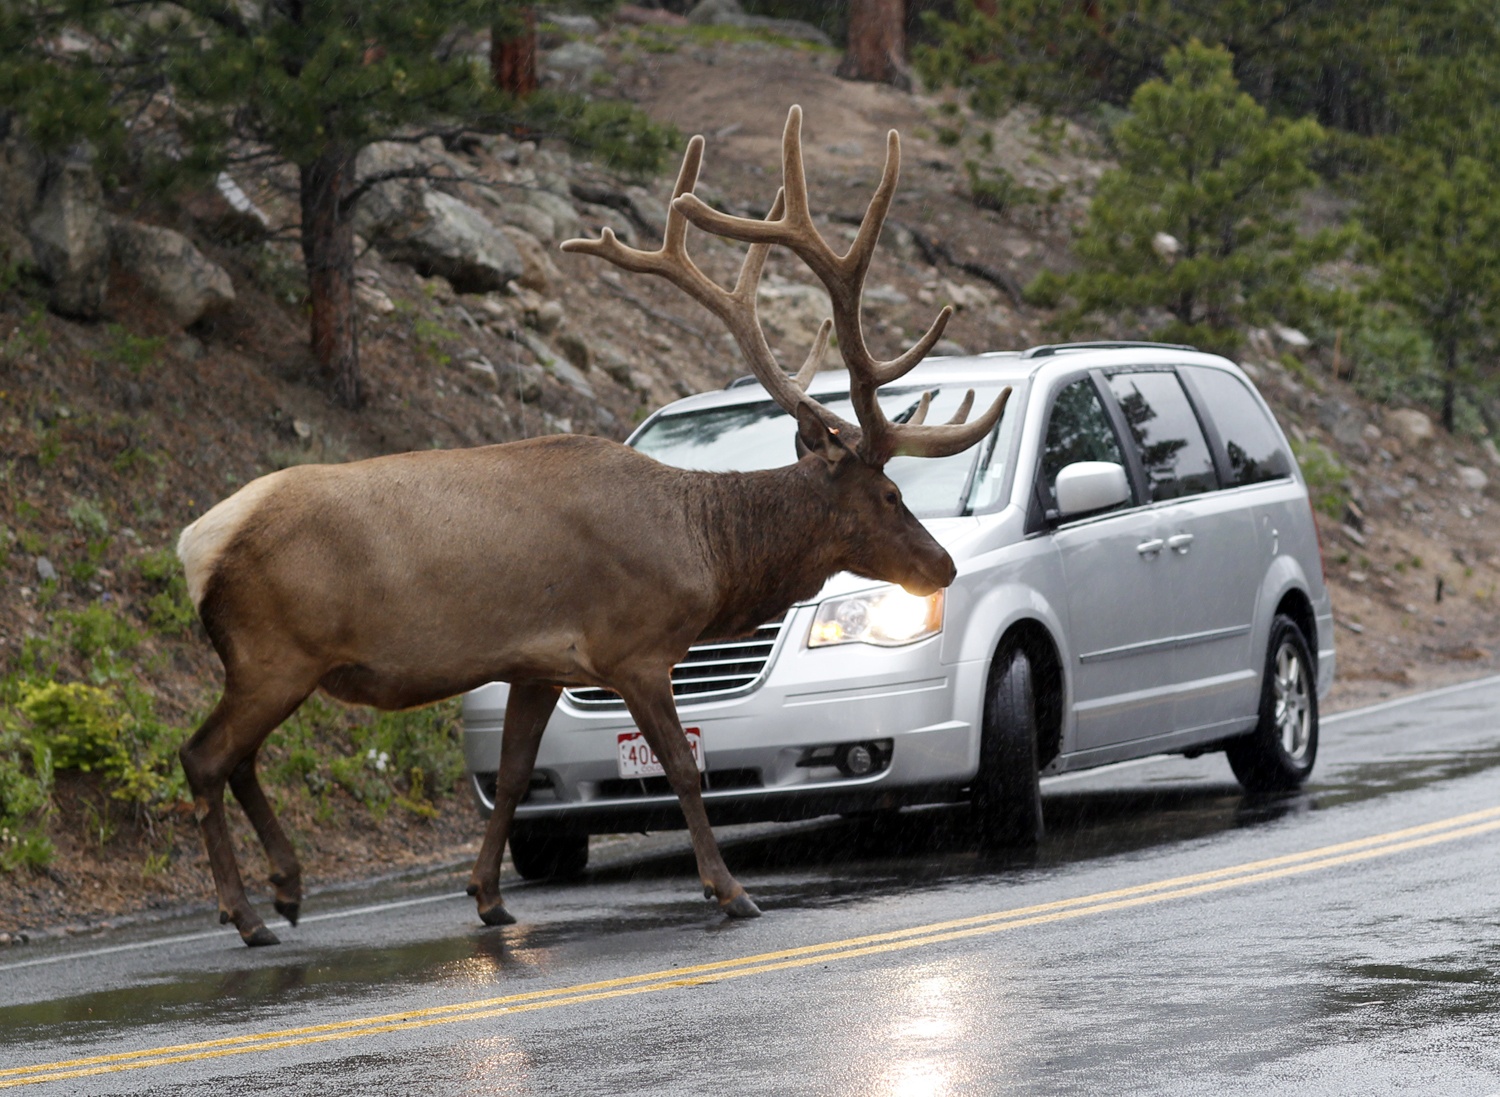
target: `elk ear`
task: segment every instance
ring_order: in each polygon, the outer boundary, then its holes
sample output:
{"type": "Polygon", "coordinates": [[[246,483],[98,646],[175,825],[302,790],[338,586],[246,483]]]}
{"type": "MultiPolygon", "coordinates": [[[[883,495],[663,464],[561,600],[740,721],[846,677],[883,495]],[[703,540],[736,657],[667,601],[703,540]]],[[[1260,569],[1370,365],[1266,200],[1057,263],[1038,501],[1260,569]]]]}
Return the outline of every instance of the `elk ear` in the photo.
{"type": "Polygon", "coordinates": [[[799,404],[796,409],[797,426],[796,448],[799,459],[810,454],[820,457],[827,465],[830,472],[835,472],[843,462],[853,459],[855,455],[834,430],[830,429],[816,412],[806,404],[799,404]]]}

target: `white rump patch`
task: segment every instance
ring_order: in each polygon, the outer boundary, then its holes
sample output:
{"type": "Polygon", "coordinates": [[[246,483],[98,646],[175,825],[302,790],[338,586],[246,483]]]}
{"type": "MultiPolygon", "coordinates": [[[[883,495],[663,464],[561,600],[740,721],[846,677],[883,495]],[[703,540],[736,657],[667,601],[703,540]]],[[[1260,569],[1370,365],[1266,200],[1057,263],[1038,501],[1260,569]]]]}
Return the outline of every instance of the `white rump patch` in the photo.
{"type": "Polygon", "coordinates": [[[184,567],[189,594],[195,607],[200,607],[206,588],[226,545],[272,489],[279,474],[274,473],[255,480],[215,506],[183,530],[177,545],[177,554],[184,567]]]}

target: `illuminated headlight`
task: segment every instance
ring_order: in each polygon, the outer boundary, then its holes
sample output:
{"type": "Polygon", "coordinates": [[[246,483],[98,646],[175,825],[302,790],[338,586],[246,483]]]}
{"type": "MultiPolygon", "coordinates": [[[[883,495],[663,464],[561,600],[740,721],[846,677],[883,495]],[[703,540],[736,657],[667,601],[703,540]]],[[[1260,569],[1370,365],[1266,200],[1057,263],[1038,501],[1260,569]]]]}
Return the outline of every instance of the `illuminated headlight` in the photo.
{"type": "Polygon", "coordinates": [[[941,631],[943,619],[944,590],[923,598],[910,594],[897,585],[853,596],[830,600],[819,605],[809,636],[809,648],[851,643],[863,643],[881,646],[899,646],[927,638],[941,631]]]}

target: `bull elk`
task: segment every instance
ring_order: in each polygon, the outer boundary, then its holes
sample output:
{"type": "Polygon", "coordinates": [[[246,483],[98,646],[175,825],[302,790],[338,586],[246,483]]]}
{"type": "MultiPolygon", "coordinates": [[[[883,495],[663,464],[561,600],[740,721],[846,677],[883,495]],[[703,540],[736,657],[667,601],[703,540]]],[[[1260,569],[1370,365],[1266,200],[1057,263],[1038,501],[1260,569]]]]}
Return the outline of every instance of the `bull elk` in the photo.
{"type": "Polygon", "coordinates": [[[945,308],[910,351],[881,362],[866,347],[860,319],[861,288],[898,178],[900,141],[890,132],[884,173],[849,252],[837,256],[813,225],[802,166],[799,107],[791,108],[783,139],[784,185],[766,221],[716,213],[693,195],[705,142],[692,138],[676,183],[663,245],[651,253],[622,245],[606,227],[598,240],[567,240],[562,248],[667,279],[720,318],[772,399],[795,418],[801,458],[787,467],[750,473],[704,473],[668,467],[612,440],[562,435],[465,450],[397,454],[340,465],[293,467],[257,479],[186,527],[178,545],[191,596],[225,671],[224,696],[180,751],[214,876],[221,922],[232,922],[249,946],[277,942],[247,899],[226,827],[222,792],[227,781],[269,855],[275,909],[295,925],[302,898],[301,867],[256,778],[256,757],[267,736],[318,688],[345,702],[397,709],[427,704],[497,679],[510,682],[494,806],[468,888],[486,925],[512,923],[499,891],[500,862],[516,805],[526,789],[543,731],[564,686],[602,686],[618,693],[662,764],[683,809],[705,892],[731,917],[754,917],[760,911],[723,862],[702,804],[699,775],[676,712],[669,672],[696,641],[748,634],[846,570],[927,595],[953,581],[953,560],[906,508],[882,467],[895,454],[938,456],[956,453],[986,436],[1002,415],[1009,389],[980,418],[966,422],[973,392],[949,424],[925,425],[927,399],[905,424],[886,419],[876,389],[915,366],[938,340],[951,312],[945,308]],[[826,286],[834,308],[797,376],[783,373],[765,339],[756,312],[757,285],[769,248],[782,244],[800,257],[826,286]],[[732,291],[702,273],[684,248],[688,225],[751,244],[732,291]],[[832,327],[848,369],[857,424],[848,423],[807,396],[804,386],[820,366],[832,327]]]}

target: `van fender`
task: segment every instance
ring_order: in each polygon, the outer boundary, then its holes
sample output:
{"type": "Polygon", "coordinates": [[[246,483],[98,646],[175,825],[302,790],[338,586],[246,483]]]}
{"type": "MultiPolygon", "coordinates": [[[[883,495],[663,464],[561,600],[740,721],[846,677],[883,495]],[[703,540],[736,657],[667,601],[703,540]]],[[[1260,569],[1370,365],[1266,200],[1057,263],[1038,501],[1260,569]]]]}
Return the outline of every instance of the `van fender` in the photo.
{"type": "Polygon", "coordinates": [[[1071,665],[1074,657],[1065,635],[1065,607],[1056,606],[1036,586],[1017,582],[1003,582],[978,592],[978,597],[963,608],[963,630],[945,637],[943,663],[956,665],[955,681],[960,689],[954,699],[955,717],[977,730],[970,743],[971,762],[977,772],[979,757],[979,733],[983,726],[984,691],[987,687],[992,661],[1001,640],[1014,626],[1023,622],[1035,623],[1045,630],[1057,651],[1061,668],[1062,706],[1061,748],[1065,755],[1073,740],[1071,665]]]}

